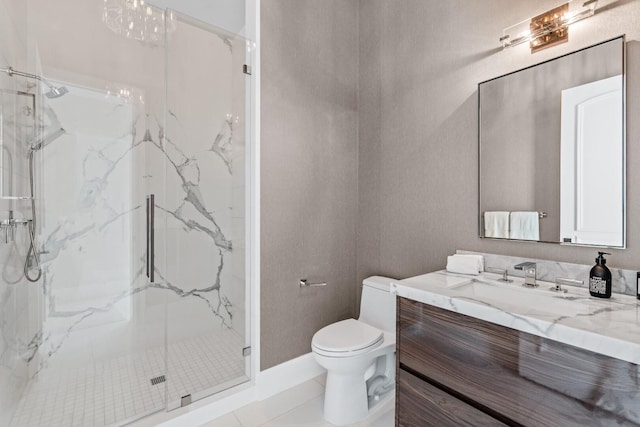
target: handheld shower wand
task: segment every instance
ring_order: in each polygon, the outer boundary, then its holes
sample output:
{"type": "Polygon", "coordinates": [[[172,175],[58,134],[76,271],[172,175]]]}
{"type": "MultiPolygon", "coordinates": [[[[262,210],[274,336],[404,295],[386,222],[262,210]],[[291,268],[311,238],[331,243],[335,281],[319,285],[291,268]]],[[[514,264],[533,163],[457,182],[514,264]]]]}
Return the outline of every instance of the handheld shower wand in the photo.
{"type": "MultiPolygon", "coordinates": [[[[34,152],[41,149],[50,142],[66,132],[61,128],[52,134],[33,145],[29,151],[28,159],[29,167],[29,179],[32,219],[28,224],[29,242],[29,249],[26,256],[23,270],[25,278],[31,282],[36,282],[42,277],[42,269],[35,241],[36,219],[34,180],[34,152]],[[37,272],[35,276],[31,276],[34,264],[37,272]]],[[[16,70],[9,66],[6,68],[0,68],[0,72],[4,72],[9,76],[19,76],[37,80],[48,87],[50,90],[44,93],[46,97],[52,99],[60,97],[69,92],[65,86],[55,86],[41,76],[16,70]]]]}
{"type": "Polygon", "coordinates": [[[35,149],[29,149],[29,175],[32,217],[32,220],[27,225],[29,236],[29,249],[26,256],[23,272],[26,279],[31,282],[36,282],[42,277],[42,269],[38,252],[36,248],[35,240],[36,220],[34,181],[34,160],[33,158],[35,149]],[[35,263],[37,274],[33,277],[30,275],[32,270],[31,259],[33,259],[35,263]]]}

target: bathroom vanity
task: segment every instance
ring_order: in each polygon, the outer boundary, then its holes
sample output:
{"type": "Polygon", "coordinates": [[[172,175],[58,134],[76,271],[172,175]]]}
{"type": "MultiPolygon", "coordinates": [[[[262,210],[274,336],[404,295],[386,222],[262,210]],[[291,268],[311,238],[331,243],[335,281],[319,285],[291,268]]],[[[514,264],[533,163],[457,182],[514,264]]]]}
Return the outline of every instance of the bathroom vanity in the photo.
{"type": "Polygon", "coordinates": [[[441,271],[399,281],[391,286],[397,294],[397,359],[396,426],[516,425],[537,426],[640,425],[640,316],[637,300],[631,296],[615,294],[611,301],[590,298],[585,288],[567,287],[567,293],[551,292],[549,283],[541,282],[539,287],[532,289],[523,288],[519,278],[508,284],[499,281],[497,275],[484,273],[474,278],[451,274],[441,271]]]}

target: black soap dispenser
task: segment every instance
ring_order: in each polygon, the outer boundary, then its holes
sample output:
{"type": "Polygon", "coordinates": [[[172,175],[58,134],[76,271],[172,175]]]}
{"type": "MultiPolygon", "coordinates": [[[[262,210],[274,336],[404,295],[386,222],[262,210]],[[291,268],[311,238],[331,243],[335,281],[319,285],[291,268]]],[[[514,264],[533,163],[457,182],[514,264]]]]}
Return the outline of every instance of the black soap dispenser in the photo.
{"type": "Polygon", "coordinates": [[[596,259],[596,265],[591,269],[589,279],[589,289],[591,296],[602,298],[610,298],[612,291],[612,278],[610,270],[606,266],[606,260],[602,255],[611,255],[608,253],[598,252],[598,256],[596,259]]]}

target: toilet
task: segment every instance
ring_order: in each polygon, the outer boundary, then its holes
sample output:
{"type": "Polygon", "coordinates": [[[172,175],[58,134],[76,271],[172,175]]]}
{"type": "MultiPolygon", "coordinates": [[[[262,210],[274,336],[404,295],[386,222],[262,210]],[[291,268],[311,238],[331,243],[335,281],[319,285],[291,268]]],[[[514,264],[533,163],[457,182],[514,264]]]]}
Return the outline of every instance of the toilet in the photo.
{"type": "Polygon", "coordinates": [[[327,370],[324,405],[324,419],[335,425],[342,425],[356,422],[366,417],[369,411],[370,403],[374,403],[384,394],[392,390],[395,385],[395,341],[396,307],[395,294],[390,293],[390,286],[393,279],[379,276],[372,276],[363,281],[359,318],[340,321],[327,326],[316,332],[312,339],[312,350],[315,360],[327,370]]]}

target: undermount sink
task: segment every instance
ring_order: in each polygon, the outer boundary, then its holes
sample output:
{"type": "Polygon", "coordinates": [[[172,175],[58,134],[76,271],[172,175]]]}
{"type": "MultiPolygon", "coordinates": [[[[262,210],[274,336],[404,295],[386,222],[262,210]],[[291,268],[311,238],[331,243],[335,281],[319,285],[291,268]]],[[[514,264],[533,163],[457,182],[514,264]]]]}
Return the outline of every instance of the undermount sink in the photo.
{"type": "Polygon", "coordinates": [[[540,286],[533,288],[522,286],[523,281],[517,278],[511,283],[505,283],[489,277],[481,276],[450,287],[455,293],[457,298],[467,298],[490,304],[494,301],[502,305],[517,306],[531,310],[561,316],[574,316],[578,314],[586,314],[596,309],[597,302],[590,299],[584,294],[584,289],[573,287],[567,292],[558,292],[549,290],[552,284],[540,281],[540,286]]]}

